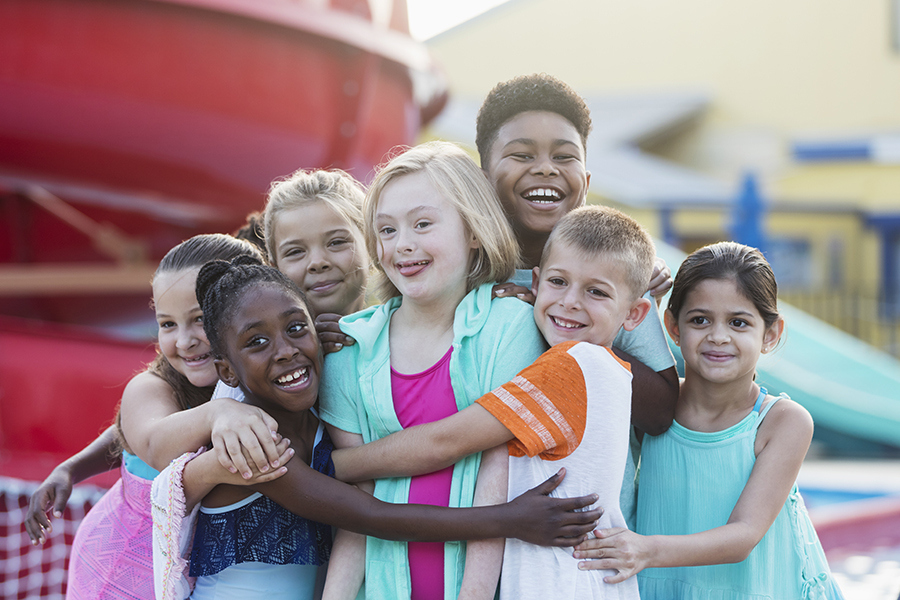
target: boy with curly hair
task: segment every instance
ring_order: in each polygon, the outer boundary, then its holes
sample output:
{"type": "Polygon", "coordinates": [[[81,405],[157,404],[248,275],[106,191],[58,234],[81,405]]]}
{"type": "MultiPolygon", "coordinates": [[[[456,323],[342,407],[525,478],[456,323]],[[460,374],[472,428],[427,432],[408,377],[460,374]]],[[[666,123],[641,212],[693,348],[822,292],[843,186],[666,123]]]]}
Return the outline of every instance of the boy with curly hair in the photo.
{"type": "MultiPolygon", "coordinates": [[[[555,225],[567,214],[585,203],[591,176],[585,168],[587,139],[592,127],[590,111],[583,98],[566,83],[548,74],[531,74],[496,84],[483,101],[476,120],[476,142],[483,170],[497,193],[515,233],[524,263],[510,284],[498,287],[497,295],[532,297],[529,293],[538,281],[532,271],[539,265],[545,245],[555,225]]],[[[678,393],[678,377],[657,310],[652,311],[636,329],[621,331],[612,344],[619,357],[631,363],[633,375],[632,424],[645,433],[655,435],[663,433],[671,424],[678,393]]],[[[632,526],[636,504],[636,470],[640,446],[636,436],[632,434],[632,450],[627,461],[621,503],[627,521],[632,526]]],[[[671,279],[663,261],[657,259],[649,289],[662,295],[671,285],[671,279]]]]}

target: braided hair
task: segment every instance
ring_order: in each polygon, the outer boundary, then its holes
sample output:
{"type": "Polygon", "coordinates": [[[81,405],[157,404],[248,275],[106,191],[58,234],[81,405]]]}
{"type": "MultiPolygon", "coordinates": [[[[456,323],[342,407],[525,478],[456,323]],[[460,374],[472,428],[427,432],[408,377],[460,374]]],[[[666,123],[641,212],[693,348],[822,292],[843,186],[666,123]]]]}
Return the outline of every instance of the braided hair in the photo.
{"type": "Polygon", "coordinates": [[[196,296],[203,312],[203,324],[213,355],[217,358],[224,358],[226,349],[223,338],[223,333],[243,295],[255,285],[268,285],[280,288],[298,298],[309,312],[309,306],[305,296],[298,286],[280,271],[272,267],[264,265],[258,258],[250,256],[240,256],[229,262],[218,260],[210,262],[203,266],[198,274],[196,286],[196,296]]]}

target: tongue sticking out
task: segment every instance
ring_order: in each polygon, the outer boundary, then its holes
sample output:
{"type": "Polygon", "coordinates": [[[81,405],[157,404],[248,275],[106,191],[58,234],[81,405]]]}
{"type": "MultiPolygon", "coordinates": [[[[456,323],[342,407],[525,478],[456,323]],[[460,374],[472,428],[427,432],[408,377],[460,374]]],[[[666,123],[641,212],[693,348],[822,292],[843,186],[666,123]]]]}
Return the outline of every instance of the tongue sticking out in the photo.
{"type": "Polygon", "coordinates": [[[402,263],[398,264],[398,269],[401,275],[408,277],[417,275],[430,265],[430,261],[418,261],[416,262],[402,263]]]}

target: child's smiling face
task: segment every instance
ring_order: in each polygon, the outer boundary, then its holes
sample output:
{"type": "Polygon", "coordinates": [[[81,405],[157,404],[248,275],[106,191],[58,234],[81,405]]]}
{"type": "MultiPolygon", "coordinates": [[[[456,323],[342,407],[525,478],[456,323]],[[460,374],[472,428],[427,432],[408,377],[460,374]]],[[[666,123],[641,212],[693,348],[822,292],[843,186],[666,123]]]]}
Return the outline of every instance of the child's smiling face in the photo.
{"type": "Polygon", "coordinates": [[[779,319],[772,326],[767,327],[759,311],[751,300],[743,293],[734,279],[705,279],[687,294],[677,321],[670,310],[665,313],[666,326],[672,339],[680,346],[685,360],[686,370],[710,383],[726,384],[744,379],[752,381],[760,354],[767,352],[775,346],[783,329],[783,321],[779,319]]]}
{"type": "Polygon", "coordinates": [[[215,384],[218,379],[209,343],[203,328],[202,311],[196,298],[195,289],[199,268],[192,268],[179,271],[158,273],[153,282],[153,301],[158,327],[158,340],[160,350],[172,367],[187,378],[192,385],[199,387],[207,387],[215,384]]]}
{"type": "Polygon", "coordinates": [[[220,377],[231,386],[240,383],[249,396],[291,412],[308,409],[314,405],[318,393],[321,359],[321,352],[317,335],[311,317],[299,297],[274,284],[259,284],[244,293],[237,303],[224,333],[223,342],[227,350],[225,358],[217,361],[220,377]]]}
{"type": "Polygon", "coordinates": [[[470,267],[472,251],[480,245],[468,230],[456,207],[433,185],[425,172],[417,172],[398,177],[385,186],[379,199],[375,219],[378,259],[385,273],[404,298],[404,302],[427,304],[437,302],[452,302],[454,307],[466,294],[466,280],[470,267]]]}
{"type": "Polygon", "coordinates": [[[486,173],[500,200],[519,239],[535,234],[547,235],[562,216],[584,203],[591,175],[585,169],[585,150],[580,136],[574,125],[563,116],[549,111],[526,111],[515,116],[501,126],[491,147],[486,173]]]}
{"type": "Polygon", "coordinates": [[[649,300],[635,297],[625,274],[625,265],[610,254],[588,256],[562,240],[556,240],[541,268],[535,268],[533,290],[536,297],[534,308],[535,323],[550,346],[569,341],[582,341],[609,347],[621,328],[632,330],[643,320],[649,309],[649,300]]]}
{"type": "Polygon", "coordinates": [[[273,229],[275,255],[275,266],[299,286],[307,296],[311,308],[316,314],[331,313],[346,315],[363,308],[368,263],[359,232],[323,201],[314,201],[304,205],[283,211],[278,215],[273,229]]]}

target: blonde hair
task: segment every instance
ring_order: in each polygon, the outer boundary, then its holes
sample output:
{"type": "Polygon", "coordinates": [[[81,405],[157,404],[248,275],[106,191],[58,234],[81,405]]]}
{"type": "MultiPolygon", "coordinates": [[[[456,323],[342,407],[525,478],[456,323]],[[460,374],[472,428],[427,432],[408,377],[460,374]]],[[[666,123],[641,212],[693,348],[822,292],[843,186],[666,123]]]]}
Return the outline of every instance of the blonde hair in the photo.
{"type": "Polygon", "coordinates": [[[518,246],[496,194],[484,174],[468,154],[453,143],[436,141],[422,144],[408,149],[397,155],[381,168],[369,189],[364,202],[365,242],[372,262],[376,268],[376,277],[373,287],[379,299],[384,300],[401,295],[387,277],[377,258],[378,242],[375,229],[375,217],[378,203],[385,187],[393,181],[406,175],[423,172],[437,191],[458,211],[468,232],[481,244],[473,253],[466,281],[467,292],[485,283],[508,281],[513,275],[519,256],[518,246]]]}
{"type": "Polygon", "coordinates": [[[615,209],[606,206],[591,205],[578,208],[568,213],[556,224],[544,248],[541,259],[542,269],[554,243],[566,243],[588,256],[611,255],[623,264],[626,283],[632,292],[634,300],[641,297],[648,289],[656,254],[653,242],[647,231],[631,217],[615,209]]]}
{"type": "Polygon", "coordinates": [[[282,212],[320,201],[325,203],[348,223],[354,226],[361,237],[364,225],[362,206],[365,193],[362,185],[347,173],[339,169],[325,170],[304,170],[300,169],[284,179],[273,181],[268,196],[263,219],[265,245],[270,264],[276,265],[276,253],[274,231],[277,219],[282,212]]]}

